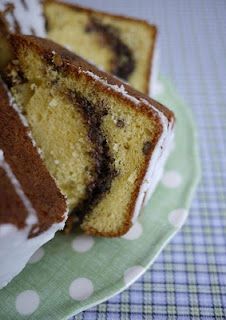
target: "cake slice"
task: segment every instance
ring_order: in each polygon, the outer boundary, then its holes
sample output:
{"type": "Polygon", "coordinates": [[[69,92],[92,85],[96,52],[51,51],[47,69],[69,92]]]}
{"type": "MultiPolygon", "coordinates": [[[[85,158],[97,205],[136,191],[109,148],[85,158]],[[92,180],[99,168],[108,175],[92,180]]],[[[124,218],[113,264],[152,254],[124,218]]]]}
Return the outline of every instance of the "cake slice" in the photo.
{"type": "Polygon", "coordinates": [[[17,103],[30,125],[34,139],[42,151],[42,156],[49,171],[56,181],[59,187],[67,198],[70,210],[74,213],[67,222],[69,231],[71,225],[77,222],[81,222],[85,213],[98,201],[102,193],[110,189],[111,180],[115,174],[113,162],[106,139],[101,128],[101,118],[106,112],[105,104],[95,109],[88,96],[82,95],[83,89],[77,79],[77,73],[72,70],[73,66],[67,70],[61,56],[55,50],[54,44],[34,38],[9,35],[14,53],[10,62],[3,72],[4,80],[14,97],[17,103]],[[49,44],[49,48],[44,46],[49,44]]]}
{"type": "Polygon", "coordinates": [[[156,27],[142,20],[102,12],[55,0],[43,0],[43,8],[40,0],[34,0],[30,1],[26,0],[20,1],[1,0],[0,9],[3,11],[11,32],[17,32],[25,34],[30,34],[43,37],[47,37],[64,46],[79,55],[90,61],[102,69],[128,82],[135,88],[145,93],[150,93],[149,88],[153,89],[154,84],[156,80],[156,47],[157,31],[156,27]]]}
{"type": "Polygon", "coordinates": [[[117,79],[99,70],[74,54],[50,41],[30,36],[11,35],[10,40],[15,58],[3,70],[4,79],[29,123],[32,133],[37,144],[43,151],[43,158],[47,167],[61,189],[68,197],[71,207],[71,216],[80,217],[81,227],[86,233],[109,237],[122,235],[128,231],[141,208],[147,192],[154,183],[155,178],[158,173],[155,169],[164,157],[169,146],[169,141],[172,135],[174,120],[173,113],[155,101],[129,87],[117,79]],[[80,193],[77,188],[78,180],[81,188],[80,193]],[[88,177],[93,177],[90,184],[88,177]],[[78,192],[80,197],[78,202],[78,192]],[[79,203],[83,204],[80,208],[79,203]]]}
{"type": "Polygon", "coordinates": [[[65,220],[67,215],[67,207],[65,198],[58,189],[53,179],[48,172],[41,158],[29,131],[25,119],[19,112],[15,103],[7,92],[2,82],[0,82],[0,186],[0,288],[4,286],[23,269],[28,260],[37,249],[52,238],[57,230],[63,229],[65,220]]]}
{"type": "MultiPolygon", "coordinates": [[[[11,20],[13,14],[16,18],[16,25],[19,25],[19,34],[24,28],[22,16],[26,17],[29,13],[32,6],[24,9],[16,3],[13,8],[7,9],[7,4],[3,1],[5,10],[0,18],[2,26],[0,30],[0,46],[3,50],[0,60],[0,67],[6,65],[11,60],[10,70],[5,71],[5,80],[10,88],[13,84],[12,90],[22,108],[25,104],[29,111],[28,115],[30,124],[35,123],[33,133],[42,149],[45,162],[51,174],[56,180],[60,189],[67,197],[70,210],[74,213],[67,221],[67,233],[74,224],[82,221],[84,215],[99,199],[102,193],[108,190],[114,172],[108,146],[100,128],[100,112],[105,113],[104,109],[96,112],[89,101],[79,96],[72,96],[71,89],[74,79],[68,77],[63,86],[59,89],[57,69],[60,69],[61,73],[65,73],[60,56],[54,53],[53,49],[49,51],[51,68],[47,64],[42,66],[49,71],[41,70],[42,59],[34,60],[34,67],[25,66],[29,79],[24,79],[24,72],[18,64],[12,53],[14,49],[10,44],[11,31],[17,31],[11,20]]],[[[34,3],[40,12],[41,5],[40,0],[35,0],[34,3]]],[[[40,28],[34,28],[33,33],[40,34],[40,28]]],[[[39,16],[39,22],[34,25],[40,25],[43,19],[39,16]]],[[[32,64],[32,50],[30,50],[30,57],[32,64]]],[[[25,48],[24,59],[27,53],[25,48]]]]}
{"type": "Polygon", "coordinates": [[[144,93],[148,93],[150,81],[154,72],[154,54],[156,43],[157,31],[156,27],[142,20],[116,15],[82,7],[55,0],[44,0],[44,11],[47,24],[47,37],[62,45],[96,65],[100,68],[128,82],[135,88],[144,93]]]}

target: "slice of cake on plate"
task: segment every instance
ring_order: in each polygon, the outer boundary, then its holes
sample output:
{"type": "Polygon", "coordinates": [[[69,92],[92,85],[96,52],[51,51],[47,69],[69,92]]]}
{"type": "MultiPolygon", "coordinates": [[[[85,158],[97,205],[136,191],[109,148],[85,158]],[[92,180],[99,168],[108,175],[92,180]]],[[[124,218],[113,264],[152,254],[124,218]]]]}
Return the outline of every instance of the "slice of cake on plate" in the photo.
{"type": "Polygon", "coordinates": [[[103,70],[111,73],[129,83],[135,88],[144,93],[150,93],[148,88],[153,88],[156,80],[156,52],[157,28],[145,21],[139,19],[116,15],[82,7],[55,0],[47,0],[43,1],[43,8],[40,0],[27,1],[29,0],[17,1],[1,0],[0,10],[5,11],[5,15],[10,27],[10,31],[50,38],[52,40],[62,45],[96,65],[103,70]]]}
{"type": "Polygon", "coordinates": [[[57,230],[63,229],[67,213],[67,209],[65,197],[61,193],[46,168],[35,145],[35,143],[27,126],[26,120],[21,114],[14,101],[10,96],[2,82],[0,82],[0,187],[0,288],[4,286],[24,268],[29,259],[37,249],[52,238],[57,230]]]}
{"type": "Polygon", "coordinates": [[[101,71],[74,54],[50,41],[30,36],[10,35],[10,42],[12,47],[13,57],[3,71],[4,80],[17,102],[28,122],[37,145],[43,150],[43,159],[48,169],[62,191],[67,195],[71,207],[70,221],[79,217],[83,231],[92,234],[111,237],[124,234],[128,231],[141,208],[149,189],[154,185],[158,172],[157,167],[163,164],[168,149],[174,126],[174,117],[173,113],[160,104],[135,90],[113,77],[101,71]]]}

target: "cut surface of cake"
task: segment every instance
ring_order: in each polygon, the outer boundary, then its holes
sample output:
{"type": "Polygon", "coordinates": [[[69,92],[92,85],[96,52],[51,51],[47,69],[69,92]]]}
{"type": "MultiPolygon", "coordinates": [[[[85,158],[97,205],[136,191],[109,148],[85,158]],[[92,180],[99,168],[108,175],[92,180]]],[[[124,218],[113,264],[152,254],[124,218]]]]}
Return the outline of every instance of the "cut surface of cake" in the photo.
{"type": "Polygon", "coordinates": [[[101,71],[74,54],[50,41],[30,36],[11,35],[10,41],[13,48],[14,58],[4,69],[4,79],[29,123],[32,133],[37,144],[43,151],[43,158],[49,171],[56,180],[58,185],[68,197],[71,205],[72,215],[80,216],[81,226],[86,233],[104,236],[118,236],[126,233],[132,225],[133,219],[137,216],[144,201],[147,193],[156,177],[156,166],[163,158],[169,146],[169,141],[172,135],[174,120],[173,113],[155,101],[140,93],[113,77],[101,71]],[[78,182],[81,175],[81,193],[76,187],[78,182]],[[79,208],[79,203],[85,204],[79,208]],[[82,196],[78,199],[78,193],[82,196]]]}
{"type": "Polygon", "coordinates": [[[77,73],[67,69],[60,55],[55,52],[53,43],[47,50],[45,46],[48,42],[27,38],[11,36],[15,57],[5,70],[4,79],[29,123],[35,140],[42,151],[42,156],[50,173],[55,179],[59,187],[67,197],[70,209],[76,213],[70,217],[70,222],[82,219],[85,212],[98,201],[99,197],[110,188],[110,181],[114,175],[113,159],[110,154],[108,145],[102,131],[100,119],[106,111],[104,105],[98,109],[90,103],[88,93],[87,97],[81,94],[83,89],[77,79],[77,73]],[[14,46],[13,41],[18,41],[18,50],[14,46]]]}
{"type": "Polygon", "coordinates": [[[6,89],[2,82],[0,82],[0,187],[0,288],[4,286],[24,268],[29,259],[35,252],[40,247],[52,238],[57,230],[63,229],[67,213],[67,207],[65,198],[57,187],[53,179],[48,172],[33,141],[25,119],[20,113],[18,108],[6,89]]]}
{"type": "Polygon", "coordinates": [[[157,28],[145,21],[133,18],[106,13],[55,0],[44,0],[42,5],[40,0],[27,1],[29,0],[17,1],[1,0],[0,8],[7,20],[10,32],[18,32],[24,34],[29,34],[48,38],[62,45],[96,65],[103,70],[111,73],[125,81],[127,81],[135,88],[144,93],[149,93],[149,87],[153,88],[156,74],[156,50],[157,28]]]}
{"type": "Polygon", "coordinates": [[[129,82],[133,87],[142,92],[148,93],[150,77],[153,66],[155,45],[156,45],[157,30],[155,26],[148,23],[142,20],[115,15],[64,3],[60,1],[52,0],[44,0],[44,9],[47,25],[47,37],[62,45],[96,65],[103,70],[113,74],[122,79],[129,82]]]}

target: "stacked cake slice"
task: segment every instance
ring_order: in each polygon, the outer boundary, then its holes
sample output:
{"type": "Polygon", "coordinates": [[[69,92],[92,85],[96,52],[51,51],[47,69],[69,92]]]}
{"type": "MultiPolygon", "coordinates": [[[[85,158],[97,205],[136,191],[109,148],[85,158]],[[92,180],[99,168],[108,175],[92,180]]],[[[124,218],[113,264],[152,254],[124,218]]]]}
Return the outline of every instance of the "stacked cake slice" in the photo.
{"type": "MultiPolygon", "coordinates": [[[[72,51],[93,63],[103,70],[113,74],[122,79],[129,82],[133,87],[142,92],[148,93],[150,87],[149,83],[156,81],[153,77],[155,73],[154,69],[156,60],[155,55],[157,32],[156,27],[142,20],[121,16],[115,15],[81,7],[76,5],[67,4],[63,2],[55,0],[44,0],[44,12],[47,24],[47,37],[68,48],[72,51]]],[[[155,83],[151,83],[152,88],[155,83]]]]}
{"type": "Polygon", "coordinates": [[[19,107],[27,119],[36,142],[43,152],[43,159],[49,171],[56,181],[59,187],[69,200],[71,212],[71,221],[79,219],[82,227],[87,233],[105,236],[118,236],[127,232],[132,223],[132,218],[137,215],[156,173],[155,167],[168,147],[168,139],[171,135],[174,121],[173,114],[161,105],[131,88],[107,74],[98,70],[77,56],[50,41],[30,36],[11,35],[10,39],[13,55],[11,62],[5,67],[3,72],[4,80],[14,97],[19,107]]]}
{"type": "Polygon", "coordinates": [[[25,120],[8,94],[2,82],[0,82],[0,262],[0,288],[5,285],[17,274],[22,270],[29,259],[38,248],[52,238],[57,230],[63,229],[67,213],[66,200],[57,187],[42,161],[28,128],[25,120]]]}
{"type": "Polygon", "coordinates": [[[0,5],[0,10],[5,11],[5,17],[9,24],[11,32],[18,32],[42,37],[46,37],[62,45],[96,65],[105,71],[111,73],[125,81],[127,81],[135,88],[146,94],[153,89],[156,79],[156,66],[157,68],[156,53],[157,28],[143,20],[116,15],[82,7],[55,0],[34,0],[30,1],[26,0],[20,1],[1,0],[0,5]]]}

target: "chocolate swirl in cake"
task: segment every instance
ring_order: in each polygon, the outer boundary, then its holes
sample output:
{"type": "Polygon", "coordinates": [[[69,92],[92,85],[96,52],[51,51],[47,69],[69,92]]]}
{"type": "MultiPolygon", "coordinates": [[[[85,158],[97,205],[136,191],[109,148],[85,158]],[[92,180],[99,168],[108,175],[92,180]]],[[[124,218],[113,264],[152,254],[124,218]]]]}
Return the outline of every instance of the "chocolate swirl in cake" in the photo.
{"type": "Polygon", "coordinates": [[[127,81],[135,68],[135,61],[133,53],[129,47],[121,40],[117,29],[112,26],[108,24],[104,24],[97,19],[98,18],[91,17],[86,27],[85,32],[96,32],[102,36],[106,44],[114,53],[114,57],[111,62],[112,66],[110,72],[120,78],[127,81]]]}
{"type": "Polygon", "coordinates": [[[92,207],[98,203],[105,193],[109,191],[111,187],[112,180],[117,174],[114,168],[114,161],[110,153],[109,147],[101,129],[102,118],[107,114],[107,110],[105,107],[99,108],[101,110],[99,112],[95,111],[98,109],[93,106],[91,102],[86,99],[81,93],[74,91],[69,91],[68,96],[73,103],[79,108],[83,116],[89,127],[88,136],[90,140],[95,147],[92,156],[95,162],[95,173],[93,173],[94,178],[92,182],[87,186],[86,191],[86,195],[84,199],[74,208],[70,214],[69,220],[67,224],[69,228],[73,219],[75,222],[77,217],[80,223],[82,222],[86,214],[90,211],[92,207]]]}
{"type": "MultiPolygon", "coordinates": [[[[82,116],[85,123],[87,123],[88,133],[88,137],[94,147],[90,156],[93,160],[94,166],[94,170],[90,173],[92,177],[91,182],[86,187],[85,194],[82,200],[72,210],[66,224],[66,232],[70,232],[77,224],[82,222],[86,214],[90,211],[93,206],[97,204],[108,190],[110,190],[112,181],[117,174],[114,168],[114,161],[112,157],[106,140],[101,128],[103,117],[109,112],[103,102],[99,101],[99,108],[97,108],[85,97],[79,91],[67,89],[59,82],[60,76],[64,74],[64,67],[66,66],[60,55],[57,55],[54,51],[47,55],[43,55],[43,57],[51,68],[55,77],[51,82],[51,89],[60,92],[62,96],[64,96],[78,109],[82,116]]],[[[14,85],[23,84],[28,82],[19,65],[15,59],[8,66],[3,74],[4,80],[10,90],[14,85]],[[15,71],[12,78],[11,68],[15,71]]]]}
{"type": "MultiPolygon", "coordinates": [[[[88,128],[88,139],[92,142],[94,149],[91,155],[95,164],[95,169],[92,173],[93,179],[91,183],[87,186],[84,199],[72,210],[66,223],[66,231],[71,231],[71,228],[78,223],[82,223],[85,216],[92,208],[95,205],[99,202],[106,192],[110,190],[113,178],[118,174],[114,167],[114,160],[112,156],[107,142],[101,128],[103,117],[108,114],[107,108],[100,100],[98,108],[94,105],[85,97],[81,93],[74,90],[63,90],[61,95],[66,95],[75,106],[75,107],[79,109],[88,128]]],[[[54,52],[53,55],[47,56],[45,57],[48,63],[52,65],[53,70],[56,70],[59,74],[64,73],[65,62],[63,60],[60,55],[59,55],[54,52]]],[[[57,85],[58,80],[57,77],[52,85],[57,85]]]]}

